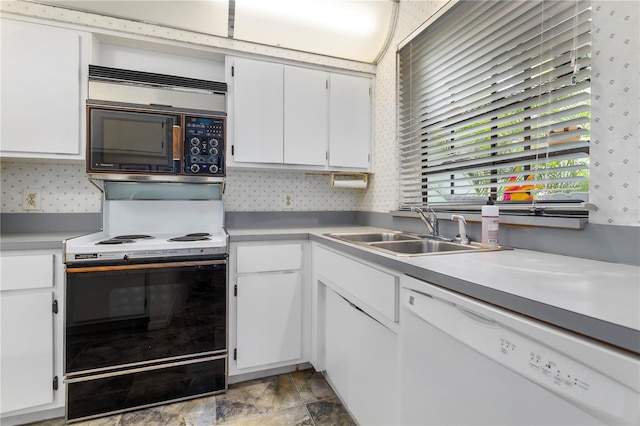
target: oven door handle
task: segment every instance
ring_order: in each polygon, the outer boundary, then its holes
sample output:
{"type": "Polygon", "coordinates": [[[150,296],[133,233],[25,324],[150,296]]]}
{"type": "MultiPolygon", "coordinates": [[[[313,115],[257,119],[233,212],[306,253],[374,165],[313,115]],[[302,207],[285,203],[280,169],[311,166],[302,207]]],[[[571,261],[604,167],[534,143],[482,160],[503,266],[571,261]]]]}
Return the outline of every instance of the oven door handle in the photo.
{"type": "Polygon", "coordinates": [[[98,266],[94,266],[67,268],[66,272],[69,273],[105,272],[110,271],[137,270],[182,267],[197,267],[221,265],[226,265],[226,259],[220,259],[216,260],[186,261],[145,263],[141,263],[120,265],[98,266]]]}

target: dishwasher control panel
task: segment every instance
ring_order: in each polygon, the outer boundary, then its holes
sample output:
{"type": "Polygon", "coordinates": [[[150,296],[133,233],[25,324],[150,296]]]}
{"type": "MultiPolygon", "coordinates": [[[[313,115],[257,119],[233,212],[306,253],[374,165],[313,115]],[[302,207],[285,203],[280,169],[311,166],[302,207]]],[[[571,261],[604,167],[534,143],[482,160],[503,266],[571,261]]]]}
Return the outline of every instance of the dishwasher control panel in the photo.
{"type": "MultiPolygon", "coordinates": [[[[493,353],[484,353],[518,373],[554,391],[572,399],[593,406],[597,406],[601,410],[617,418],[624,417],[625,405],[625,393],[620,385],[598,372],[564,356],[544,346],[533,342],[525,337],[497,327],[493,353]]],[[[487,348],[477,347],[483,351],[487,348]]]]}

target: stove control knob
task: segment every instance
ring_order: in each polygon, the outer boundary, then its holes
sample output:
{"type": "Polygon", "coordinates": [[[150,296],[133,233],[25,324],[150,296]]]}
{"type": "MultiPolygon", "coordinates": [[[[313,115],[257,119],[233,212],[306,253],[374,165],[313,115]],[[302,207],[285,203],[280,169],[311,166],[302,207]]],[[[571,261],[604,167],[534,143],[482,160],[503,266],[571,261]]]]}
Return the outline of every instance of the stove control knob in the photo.
{"type": "Polygon", "coordinates": [[[209,154],[212,155],[217,155],[218,153],[218,152],[217,148],[212,148],[209,150],[209,154]]]}
{"type": "Polygon", "coordinates": [[[192,146],[191,149],[191,154],[196,155],[200,154],[200,148],[197,146],[192,146]]]}
{"type": "Polygon", "coordinates": [[[209,145],[212,147],[217,147],[219,143],[217,139],[210,139],[209,141],[209,145]]]}
{"type": "Polygon", "coordinates": [[[198,146],[200,143],[200,139],[196,137],[194,137],[190,140],[190,144],[193,146],[198,146]]]}
{"type": "Polygon", "coordinates": [[[200,170],[200,166],[197,164],[192,164],[190,167],[191,172],[196,173],[198,173],[200,170]]]}
{"type": "Polygon", "coordinates": [[[209,167],[209,172],[213,174],[217,173],[219,171],[219,167],[218,166],[214,164],[209,167]]]}

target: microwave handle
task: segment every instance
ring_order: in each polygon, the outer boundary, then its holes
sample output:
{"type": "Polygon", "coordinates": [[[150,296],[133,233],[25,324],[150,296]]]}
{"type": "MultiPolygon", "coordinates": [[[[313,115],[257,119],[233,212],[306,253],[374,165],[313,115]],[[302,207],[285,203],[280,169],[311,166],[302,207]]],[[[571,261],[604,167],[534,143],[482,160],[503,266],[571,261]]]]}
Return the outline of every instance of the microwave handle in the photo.
{"type": "Polygon", "coordinates": [[[178,125],[173,125],[173,152],[174,172],[181,173],[182,144],[182,127],[178,125]]]}

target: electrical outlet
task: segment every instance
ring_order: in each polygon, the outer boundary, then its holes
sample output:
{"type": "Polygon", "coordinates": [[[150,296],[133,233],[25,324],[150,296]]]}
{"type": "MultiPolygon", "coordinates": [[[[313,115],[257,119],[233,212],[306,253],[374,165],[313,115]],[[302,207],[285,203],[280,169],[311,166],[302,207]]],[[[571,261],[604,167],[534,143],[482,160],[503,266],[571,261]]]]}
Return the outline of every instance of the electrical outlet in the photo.
{"type": "Polygon", "coordinates": [[[284,205],[284,210],[293,210],[294,202],[293,198],[291,195],[287,195],[285,196],[284,205]]]}
{"type": "Polygon", "coordinates": [[[37,211],[42,210],[41,205],[41,188],[24,188],[22,195],[22,210],[30,210],[37,211]]]}

